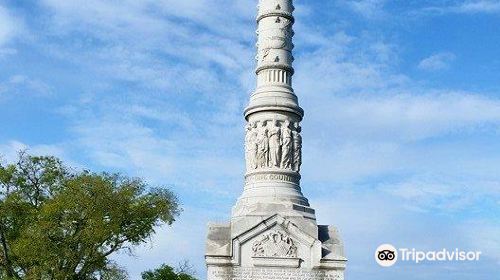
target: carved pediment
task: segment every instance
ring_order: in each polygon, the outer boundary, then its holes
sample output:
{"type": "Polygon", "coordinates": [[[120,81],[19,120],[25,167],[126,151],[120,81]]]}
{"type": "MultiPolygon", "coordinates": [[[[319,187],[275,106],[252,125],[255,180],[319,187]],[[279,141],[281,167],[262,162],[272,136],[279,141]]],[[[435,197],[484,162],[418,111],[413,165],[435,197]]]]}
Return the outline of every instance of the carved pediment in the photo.
{"type": "Polygon", "coordinates": [[[282,231],[278,230],[271,230],[262,235],[255,241],[254,241],[252,249],[253,253],[253,257],[269,257],[292,258],[297,258],[297,247],[293,239],[286,233],[282,231]]]}
{"type": "Polygon", "coordinates": [[[302,230],[290,220],[277,214],[272,216],[250,228],[246,231],[238,235],[233,237],[233,262],[239,265],[261,267],[293,267],[297,268],[302,266],[311,267],[318,265],[321,258],[321,242],[308,234],[302,230]]]}

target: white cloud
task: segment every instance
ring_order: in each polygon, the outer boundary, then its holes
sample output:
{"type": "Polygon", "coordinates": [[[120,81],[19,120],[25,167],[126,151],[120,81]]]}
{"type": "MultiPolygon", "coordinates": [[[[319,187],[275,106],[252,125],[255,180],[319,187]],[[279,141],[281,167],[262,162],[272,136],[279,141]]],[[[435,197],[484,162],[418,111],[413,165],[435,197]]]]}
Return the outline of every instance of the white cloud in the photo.
{"type": "Polygon", "coordinates": [[[480,128],[485,125],[500,126],[500,100],[492,99],[479,95],[457,92],[430,92],[421,95],[405,93],[384,95],[380,94],[351,96],[338,96],[332,95],[324,96],[313,104],[321,112],[332,112],[319,114],[311,112],[312,121],[328,130],[332,131],[337,135],[353,140],[360,137],[368,137],[373,140],[394,140],[400,142],[407,142],[418,141],[457,132],[465,132],[469,129],[480,128]]]}
{"type": "MultiPolygon", "coordinates": [[[[367,139],[390,143],[396,141],[400,143],[419,141],[452,133],[460,133],[487,125],[500,126],[500,100],[477,93],[446,90],[423,87],[408,77],[393,71],[394,66],[388,62],[398,59],[386,59],[397,55],[395,48],[379,46],[387,45],[382,42],[365,41],[360,38],[351,37],[347,40],[336,40],[340,36],[335,35],[328,43],[323,44],[309,52],[297,56],[296,65],[297,74],[294,81],[302,106],[307,113],[305,121],[310,130],[328,132],[332,139],[348,139],[352,141],[367,139]],[[317,81],[321,76],[321,82],[317,81]]],[[[304,125],[306,133],[308,129],[304,125]]]]}
{"type": "Polygon", "coordinates": [[[457,213],[461,211],[466,211],[477,214],[485,211],[482,207],[482,202],[488,199],[496,200],[500,198],[500,183],[495,181],[490,182],[482,181],[449,180],[446,182],[445,178],[436,178],[428,179],[421,178],[418,180],[409,180],[393,184],[387,184],[377,187],[378,190],[400,198],[407,202],[406,207],[409,211],[428,212],[437,211],[440,213],[457,213]],[[440,181],[445,183],[439,183],[440,181]]]}
{"type": "MultiPolygon", "coordinates": [[[[128,0],[117,3],[99,0],[81,1],[42,0],[44,4],[56,12],[54,20],[58,31],[78,30],[98,34],[104,38],[112,38],[117,35],[121,36],[127,34],[132,40],[140,37],[149,41],[155,39],[147,36],[160,33],[167,37],[173,35],[187,39],[198,40],[191,32],[193,27],[200,27],[205,28],[212,32],[217,32],[224,36],[240,37],[240,32],[250,35],[252,33],[241,29],[242,22],[252,18],[256,9],[252,2],[241,0],[234,1],[224,0],[183,1],[167,0],[158,1],[146,0],[133,1],[128,0]],[[186,24],[180,24],[175,20],[179,18],[197,26],[186,24]],[[113,31],[117,34],[112,35],[101,32],[106,30],[113,31]],[[235,16],[229,17],[225,16],[229,10],[235,16]],[[140,31],[140,33],[132,32],[133,31],[140,31]]],[[[163,40],[168,38],[157,37],[156,39],[163,40]]]]}
{"type": "Polygon", "coordinates": [[[443,70],[449,68],[451,63],[455,60],[456,56],[452,53],[446,52],[442,52],[444,53],[440,53],[432,55],[431,56],[424,59],[419,63],[418,68],[422,70],[432,71],[443,70]]]}
{"type": "MultiPolygon", "coordinates": [[[[430,194],[426,188],[418,190],[420,186],[435,186],[449,188],[451,193],[466,194],[466,200],[455,206],[448,202],[443,201],[444,205],[434,205],[444,209],[448,206],[461,210],[477,202],[474,198],[477,189],[489,185],[488,189],[479,193],[486,193],[499,186],[488,182],[499,180],[497,166],[500,158],[497,133],[488,133],[500,129],[500,101],[475,95],[459,93],[428,94],[423,96],[413,95],[373,95],[350,96],[332,95],[326,97],[323,90],[311,98],[305,107],[307,113],[304,125],[304,178],[311,178],[313,185],[331,182],[325,186],[362,183],[371,178],[391,178],[395,176],[416,177],[417,183],[409,183],[409,187],[423,195],[430,194]],[[443,181],[438,178],[449,178],[443,181]],[[469,188],[476,190],[471,192],[469,188]]],[[[428,209],[434,207],[431,200],[425,200],[420,207],[428,209]]],[[[399,184],[389,180],[390,185],[399,184]]]]}
{"type": "Polygon", "coordinates": [[[160,90],[169,95],[188,92],[193,92],[193,88],[202,93],[208,93],[221,86],[222,75],[228,75],[237,83],[246,81],[251,74],[253,50],[248,42],[253,39],[251,24],[251,16],[246,17],[240,16],[254,11],[255,7],[246,1],[209,0],[205,1],[125,1],[118,3],[97,0],[87,1],[72,1],[44,0],[45,5],[54,12],[50,19],[49,29],[51,33],[64,38],[76,32],[83,34],[82,38],[91,38],[103,44],[92,44],[92,40],[83,40],[65,48],[46,41],[47,52],[51,55],[74,63],[80,67],[99,72],[105,82],[114,81],[130,82],[149,89],[160,90]],[[213,69],[214,65],[223,69],[224,73],[216,73],[213,69]],[[235,17],[226,17],[225,13],[231,13],[235,17]]]}
{"type": "MultiPolygon", "coordinates": [[[[90,40],[84,40],[68,47],[46,42],[47,49],[51,55],[98,74],[99,81],[91,81],[97,85],[89,87],[80,99],[58,110],[73,121],[72,131],[81,146],[85,147],[89,159],[102,166],[121,169],[157,180],[179,181],[183,170],[194,169],[191,178],[205,182],[203,189],[217,184],[213,176],[203,176],[212,172],[214,162],[221,164],[236,161],[233,152],[240,147],[238,140],[242,122],[241,109],[246,101],[242,98],[251,87],[253,48],[248,42],[253,41],[253,16],[256,9],[254,3],[247,1],[210,0],[202,1],[123,1],[119,3],[98,0],[78,1],[43,0],[44,5],[52,11],[48,26],[51,34],[63,38],[77,32],[102,43],[87,45],[90,40]],[[120,83],[132,85],[118,95],[113,94],[113,87],[120,83]],[[225,135],[220,135],[221,130],[228,131],[225,135]],[[235,16],[227,17],[228,13],[235,16]]],[[[233,179],[243,164],[238,161],[230,165],[233,179]]],[[[219,174],[219,179],[229,172],[219,174]]]]}
{"type": "MultiPolygon", "coordinates": [[[[68,158],[63,147],[59,145],[49,145],[43,144],[35,145],[31,146],[17,140],[13,140],[6,143],[0,143],[0,159],[7,163],[13,163],[17,161],[19,152],[23,151],[27,151],[29,154],[37,156],[55,156],[64,159],[68,158]]],[[[79,165],[73,165],[76,169],[79,165]]]]}
{"type": "Polygon", "coordinates": [[[460,229],[460,233],[467,237],[470,248],[482,251],[484,257],[493,258],[500,264],[500,252],[496,249],[500,247],[500,227],[497,222],[497,224],[493,224],[486,220],[482,219],[476,219],[478,220],[468,222],[462,225],[460,229]]]}
{"type": "Polygon", "coordinates": [[[496,0],[468,0],[448,5],[434,6],[427,7],[417,12],[413,12],[413,14],[422,15],[432,15],[436,14],[439,15],[452,13],[455,14],[467,14],[471,15],[478,14],[495,14],[500,12],[500,1],[496,0]]]}
{"type": "Polygon", "coordinates": [[[52,95],[52,88],[48,84],[41,80],[23,75],[13,75],[4,81],[0,81],[0,98],[3,95],[15,95],[36,97],[48,97],[52,95]]]}
{"type": "Polygon", "coordinates": [[[0,59],[4,57],[17,54],[17,50],[13,48],[0,48],[0,59]]]}
{"type": "MultiPolygon", "coordinates": [[[[231,102],[218,105],[230,110],[210,112],[202,109],[198,112],[184,112],[168,100],[138,101],[141,97],[132,97],[137,99],[134,105],[127,101],[123,102],[97,96],[95,100],[88,100],[72,108],[67,108],[63,113],[72,118],[78,120],[74,122],[72,131],[77,139],[77,145],[86,149],[86,157],[98,165],[123,171],[133,175],[147,178],[154,182],[174,184],[179,188],[196,186],[197,191],[207,192],[212,191],[228,194],[231,190],[217,188],[221,181],[237,181],[243,165],[239,156],[242,141],[239,114],[232,107],[231,102]],[[217,174],[212,173],[214,166],[220,166],[217,174]],[[219,131],[226,131],[222,135],[219,131]]],[[[238,188],[238,184],[234,184],[234,188],[238,188]]]]}
{"type": "Polygon", "coordinates": [[[16,141],[11,141],[7,143],[5,143],[0,145],[0,154],[2,161],[10,163],[12,163],[16,161],[19,151],[22,151],[27,149],[26,145],[20,142],[16,141]]]}
{"type": "Polygon", "coordinates": [[[16,32],[16,23],[14,19],[4,7],[0,6],[0,51],[3,46],[9,42],[9,40],[13,38],[16,32]]]}
{"type": "Polygon", "coordinates": [[[496,0],[475,0],[473,1],[466,1],[461,4],[458,6],[453,8],[454,11],[462,13],[495,13],[500,12],[500,1],[496,0]]]}
{"type": "Polygon", "coordinates": [[[353,0],[355,1],[348,0],[344,0],[340,2],[344,5],[346,5],[356,12],[367,18],[373,19],[374,18],[378,18],[385,14],[384,10],[384,6],[387,0],[353,0]]]}
{"type": "Polygon", "coordinates": [[[468,279],[474,276],[487,279],[493,275],[499,258],[497,249],[500,244],[498,226],[490,221],[473,218],[460,218],[456,215],[448,215],[434,211],[430,212],[419,212],[413,211],[407,207],[413,205],[413,201],[404,201],[399,197],[386,193],[366,188],[361,191],[352,187],[343,189],[335,188],[328,193],[328,198],[323,197],[314,199],[310,202],[317,211],[319,224],[328,224],[337,226],[344,240],[346,253],[349,260],[348,269],[349,275],[354,278],[362,278],[365,274],[370,274],[370,279],[428,279],[432,277],[443,279],[468,279]],[[398,247],[415,248],[419,250],[439,250],[446,248],[453,250],[457,248],[465,250],[478,250],[483,252],[480,262],[467,264],[456,262],[444,264],[440,263],[434,265],[416,265],[406,264],[399,268],[389,270],[382,270],[373,262],[373,253],[377,246],[388,242],[398,247]],[[411,275],[407,273],[409,266],[415,273],[411,275]]]}

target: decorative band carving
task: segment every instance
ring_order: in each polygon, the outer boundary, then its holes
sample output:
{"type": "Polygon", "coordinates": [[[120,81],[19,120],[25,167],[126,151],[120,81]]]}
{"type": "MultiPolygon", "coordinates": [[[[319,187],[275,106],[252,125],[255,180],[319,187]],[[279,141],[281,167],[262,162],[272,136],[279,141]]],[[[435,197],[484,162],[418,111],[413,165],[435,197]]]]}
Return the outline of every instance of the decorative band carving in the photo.
{"type": "Polygon", "coordinates": [[[288,19],[293,22],[295,22],[295,20],[291,12],[285,12],[267,11],[263,11],[256,19],[257,23],[258,22],[264,18],[269,17],[277,16],[284,17],[288,19]]]}
{"type": "Polygon", "coordinates": [[[296,115],[300,118],[302,119],[304,115],[304,112],[302,108],[295,106],[283,105],[279,104],[281,105],[268,106],[270,105],[252,105],[246,108],[244,112],[245,117],[248,121],[248,117],[253,114],[259,112],[265,112],[267,111],[272,112],[279,111],[292,113],[296,115]]]}
{"type": "Polygon", "coordinates": [[[274,63],[272,64],[264,65],[257,68],[256,70],[256,74],[258,74],[262,71],[268,69],[282,69],[289,72],[291,76],[292,75],[294,74],[294,68],[290,66],[281,64],[274,64],[274,63]]]}

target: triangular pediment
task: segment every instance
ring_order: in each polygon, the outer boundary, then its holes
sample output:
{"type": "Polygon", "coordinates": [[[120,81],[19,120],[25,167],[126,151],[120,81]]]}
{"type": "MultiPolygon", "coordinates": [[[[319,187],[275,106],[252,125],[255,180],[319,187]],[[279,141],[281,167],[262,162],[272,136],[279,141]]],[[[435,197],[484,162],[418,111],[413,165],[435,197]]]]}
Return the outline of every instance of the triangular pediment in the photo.
{"type": "Polygon", "coordinates": [[[278,214],[276,214],[264,220],[248,230],[233,238],[233,240],[236,240],[240,243],[244,243],[251,239],[255,238],[255,237],[265,233],[265,232],[273,229],[285,231],[294,238],[305,244],[312,245],[316,239],[313,237],[305,233],[290,220],[285,218],[278,214]]]}
{"type": "Polygon", "coordinates": [[[260,222],[237,236],[233,237],[232,244],[232,249],[233,261],[240,264],[241,262],[252,263],[255,265],[265,265],[267,260],[274,262],[279,261],[283,264],[287,264],[290,266],[298,266],[302,259],[308,260],[321,258],[321,242],[315,238],[309,235],[302,230],[290,220],[278,214],[276,214],[260,222]]]}

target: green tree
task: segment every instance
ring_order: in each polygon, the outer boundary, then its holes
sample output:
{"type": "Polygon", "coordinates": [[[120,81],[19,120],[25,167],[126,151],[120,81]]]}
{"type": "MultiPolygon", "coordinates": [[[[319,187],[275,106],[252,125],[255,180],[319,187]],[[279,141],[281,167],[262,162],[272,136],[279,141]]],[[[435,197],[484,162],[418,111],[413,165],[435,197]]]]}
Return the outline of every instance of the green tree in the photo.
{"type": "Polygon", "coordinates": [[[175,269],[170,266],[164,264],[158,268],[154,270],[146,271],[141,274],[143,280],[198,280],[193,276],[194,272],[187,262],[186,262],[180,266],[179,269],[175,269]]]}
{"type": "Polygon", "coordinates": [[[144,181],[115,174],[102,173],[98,174],[87,171],[76,171],[67,167],[56,157],[37,157],[21,152],[17,164],[0,165],[0,279],[52,279],[56,280],[105,279],[125,279],[124,273],[109,260],[110,255],[118,251],[125,250],[144,242],[155,232],[155,227],[164,223],[171,224],[180,211],[176,197],[168,190],[161,188],[149,188],[144,181]]]}
{"type": "Polygon", "coordinates": [[[108,265],[107,269],[99,273],[99,277],[97,277],[101,280],[128,280],[128,273],[123,269],[115,265],[110,264],[112,265],[108,265]]]}

